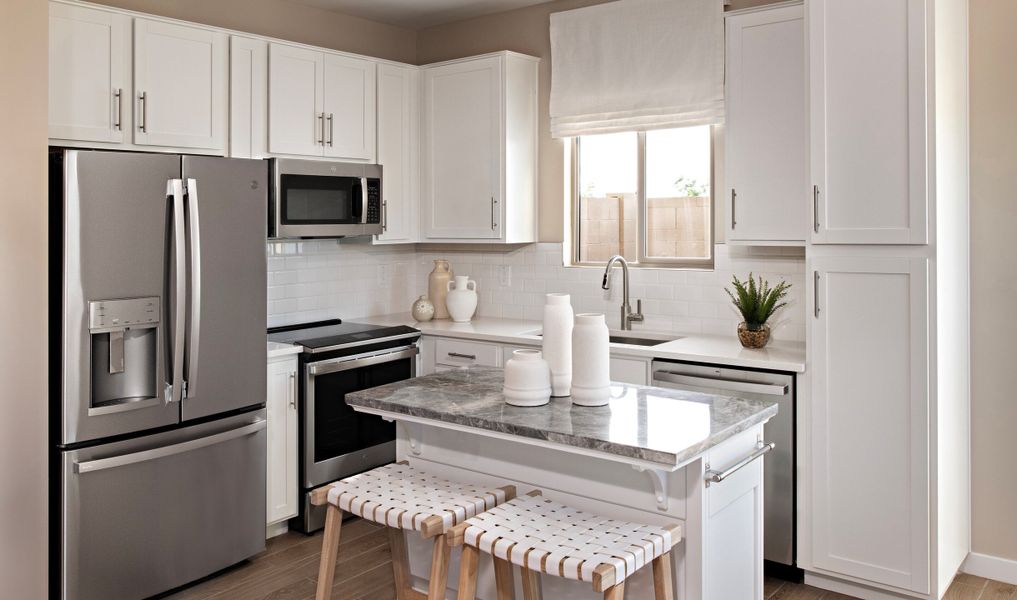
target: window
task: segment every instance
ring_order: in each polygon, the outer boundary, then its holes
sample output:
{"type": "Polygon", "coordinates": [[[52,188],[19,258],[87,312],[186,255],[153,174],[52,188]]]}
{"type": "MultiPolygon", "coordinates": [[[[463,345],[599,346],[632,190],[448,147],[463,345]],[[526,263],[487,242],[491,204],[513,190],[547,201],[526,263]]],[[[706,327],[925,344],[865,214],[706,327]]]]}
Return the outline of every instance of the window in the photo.
{"type": "Polygon", "coordinates": [[[572,264],[600,264],[619,253],[631,263],[646,266],[707,268],[713,265],[711,176],[712,152],[710,125],[635,133],[628,132],[581,136],[572,140],[573,245],[572,264]]]}

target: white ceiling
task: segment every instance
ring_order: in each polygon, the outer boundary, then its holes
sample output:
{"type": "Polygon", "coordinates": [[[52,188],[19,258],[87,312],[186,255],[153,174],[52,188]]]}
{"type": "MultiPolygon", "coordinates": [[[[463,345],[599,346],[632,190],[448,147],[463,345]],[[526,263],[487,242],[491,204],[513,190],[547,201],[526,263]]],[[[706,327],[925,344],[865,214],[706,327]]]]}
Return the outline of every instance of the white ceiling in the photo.
{"type": "Polygon", "coordinates": [[[539,4],[549,0],[290,0],[297,3],[409,28],[420,29],[437,25],[539,4]]]}

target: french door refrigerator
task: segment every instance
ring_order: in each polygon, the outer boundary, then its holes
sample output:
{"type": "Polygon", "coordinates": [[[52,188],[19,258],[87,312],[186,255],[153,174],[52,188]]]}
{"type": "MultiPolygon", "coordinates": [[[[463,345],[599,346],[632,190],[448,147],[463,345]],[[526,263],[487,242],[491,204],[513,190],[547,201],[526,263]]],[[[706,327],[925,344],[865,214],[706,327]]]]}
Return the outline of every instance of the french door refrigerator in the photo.
{"type": "Polygon", "coordinates": [[[52,149],[50,156],[51,320],[52,530],[60,532],[53,561],[60,597],[69,600],[126,600],[151,596],[210,574],[252,556],[264,549],[266,440],[265,417],[267,162],[179,155],[52,149]]]}

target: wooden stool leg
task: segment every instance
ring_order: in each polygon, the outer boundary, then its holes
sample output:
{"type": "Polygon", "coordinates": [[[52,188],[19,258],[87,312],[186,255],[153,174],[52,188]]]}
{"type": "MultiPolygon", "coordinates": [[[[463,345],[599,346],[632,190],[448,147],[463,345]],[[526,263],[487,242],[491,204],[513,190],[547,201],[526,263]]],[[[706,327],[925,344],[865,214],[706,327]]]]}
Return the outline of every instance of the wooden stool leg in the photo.
{"type": "Polygon", "coordinates": [[[475,600],[476,596],[477,576],[477,571],[479,556],[479,551],[472,546],[464,545],[463,548],[460,567],[460,573],[458,587],[458,600],[475,600]]]}
{"type": "Polygon", "coordinates": [[[342,511],[336,506],[330,503],[327,507],[326,520],[321,552],[318,578],[317,583],[316,600],[328,600],[331,596],[331,590],[333,584],[336,564],[339,548],[342,519],[342,511]]]}
{"type": "Polygon", "coordinates": [[[435,536],[433,544],[432,559],[428,592],[428,600],[444,600],[447,587],[449,555],[451,549],[447,543],[446,534],[435,536]]]}
{"type": "Polygon", "coordinates": [[[604,593],[604,600],[624,600],[624,589],[625,585],[624,581],[607,589],[604,593]]]}
{"type": "Polygon", "coordinates": [[[404,531],[396,528],[387,528],[393,571],[394,581],[397,600],[410,600],[410,573],[409,569],[404,531]]]}
{"type": "Polygon", "coordinates": [[[527,568],[522,568],[522,578],[523,596],[524,600],[542,600],[542,590],[540,580],[540,573],[527,568]]]}
{"type": "Polygon", "coordinates": [[[493,557],[494,563],[495,575],[498,600],[514,600],[514,581],[511,563],[506,560],[493,557]]]}
{"type": "Polygon", "coordinates": [[[671,560],[670,551],[663,554],[652,561],[652,566],[655,600],[674,600],[673,583],[672,579],[671,560]]]}

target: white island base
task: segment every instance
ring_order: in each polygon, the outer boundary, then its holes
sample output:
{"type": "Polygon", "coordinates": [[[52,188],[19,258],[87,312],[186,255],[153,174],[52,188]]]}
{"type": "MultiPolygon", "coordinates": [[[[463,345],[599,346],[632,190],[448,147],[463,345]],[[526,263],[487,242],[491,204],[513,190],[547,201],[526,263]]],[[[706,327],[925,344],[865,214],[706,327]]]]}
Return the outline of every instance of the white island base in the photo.
{"type": "MultiPolygon", "coordinates": [[[[677,600],[759,600],[763,599],[762,490],[763,460],[754,460],[719,483],[705,485],[706,470],[723,471],[755,453],[762,441],[763,423],[759,423],[709,449],[677,468],[593,450],[383,411],[365,410],[398,422],[397,458],[443,477],[492,485],[515,484],[520,495],[536,488],[549,498],[609,517],[650,524],[681,522],[684,540],[672,551],[677,600]]],[[[599,599],[589,584],[542,575],[544,599],[599,599]]],[[[426,591],[432,543],[407,534],[409,557],[416,590],[426,591]]],[[[626,581],[626,598],[653,598],[651,570],[648,565],[626,581]]],[[[482,554],[477,597],[483,600],[496,600],[491,557],[482,554]]],[[[458,583],[459,550],[451,556],[448,598],[454,598],[458,583]]],[[[521,585],[516,567],[516,595],[521,599],[521,585]]]]}

